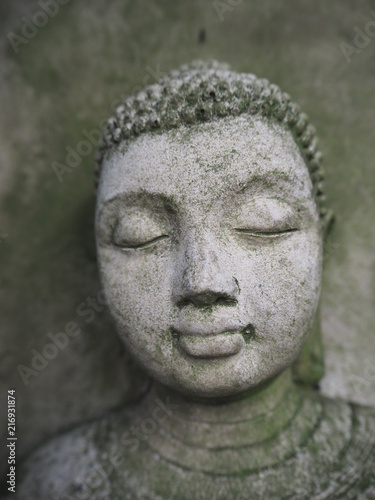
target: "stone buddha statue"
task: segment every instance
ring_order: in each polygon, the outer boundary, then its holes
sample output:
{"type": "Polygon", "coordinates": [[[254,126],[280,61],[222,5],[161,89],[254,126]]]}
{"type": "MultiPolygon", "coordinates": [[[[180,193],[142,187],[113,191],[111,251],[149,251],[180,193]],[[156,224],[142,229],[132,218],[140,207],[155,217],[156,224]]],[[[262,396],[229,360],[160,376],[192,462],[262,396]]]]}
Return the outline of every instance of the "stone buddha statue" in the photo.
{"type": "Polygon", "coordinates": [[[135,403],[51,440],[25,461],[18,499],[196,499],[375,499],[375,410],[325,398],[316,387],[323,373],[319,318],[323,242],[332,218],[325,201],[321,160],[313,125],[295,103],[275,85],[253,75],[236,73],[217,63],[197,63],[182,67],[124,102],[109,121],[97,156],[98,174],[96,232],[99,269],[107,301],[119,333],[132,357],[151,376],[147,392],[135,403]]]}

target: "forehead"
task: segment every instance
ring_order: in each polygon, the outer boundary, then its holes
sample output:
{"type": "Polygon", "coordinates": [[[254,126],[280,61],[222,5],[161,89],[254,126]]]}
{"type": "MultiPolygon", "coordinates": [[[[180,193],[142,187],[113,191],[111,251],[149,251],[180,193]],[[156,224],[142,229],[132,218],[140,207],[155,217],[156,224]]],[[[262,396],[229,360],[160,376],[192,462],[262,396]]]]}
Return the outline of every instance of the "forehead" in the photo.
{"type": "Polygon", "coordinates": [[[125,152],[114,152],[104,161],[99,190],[99,201],[111,199],[119,195],[128,193],[132,195],[150,193],[194,203],[208,201],[221,195],[231,193],[240,193],[248,190],[256,193],[260,191],[285,198],[312,198],[312,186],[306,165],[290,132],[280,124],[271,122],[261,117],[240,116],[235,118],[227,118],[212,122],[156,134],[145,134],[130,144],[125,152]]]}

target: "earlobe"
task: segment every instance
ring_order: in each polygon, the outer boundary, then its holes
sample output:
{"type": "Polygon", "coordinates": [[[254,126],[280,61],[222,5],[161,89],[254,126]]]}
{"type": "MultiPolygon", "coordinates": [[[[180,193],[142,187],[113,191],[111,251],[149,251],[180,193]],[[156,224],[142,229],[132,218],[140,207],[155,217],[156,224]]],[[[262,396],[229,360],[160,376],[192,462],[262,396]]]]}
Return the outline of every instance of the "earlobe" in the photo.
{"type": "Polygon", "coordinates": [[[316,386],[324,375],[325,371],[324,366],[324,353],[320,321],[320,307],[318,307],[312,327],[308,335],[304,346],[297,360],[293,366],[293,377],[295,382],[303,385],[312,386],[310,387],[316,386]]]}
{"type": "Polygon", "coordinates": [[[322,228],[323,232],[323,240],[325,241],[328,236],[332,230],[335,220],[335,216],[333,210],[328,209],[324,215],[321,215],[322,228]]]}

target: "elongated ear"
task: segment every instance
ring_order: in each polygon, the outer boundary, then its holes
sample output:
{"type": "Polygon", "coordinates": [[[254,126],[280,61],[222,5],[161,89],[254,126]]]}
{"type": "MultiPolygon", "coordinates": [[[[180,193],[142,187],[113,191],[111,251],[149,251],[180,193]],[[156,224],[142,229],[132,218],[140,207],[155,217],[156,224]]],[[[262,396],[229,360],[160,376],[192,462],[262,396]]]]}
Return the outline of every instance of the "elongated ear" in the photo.
{"type": "MultiPolygon", "coordinates": [[[[299,357],[293,366],[293,378],[298,383],[311,386],[317,385],[325,373],[324,356],[324,352],[321,329],[320,312],[320,304],[319,304],[313,325],[309,333],[305,344],[301,352],[299,357]]],[[[328,210],[322,218],[322,226],[324,249],[326,245],[327,238],[332,229],[334,221],[334,214],[332,210],[328,210]]]]}
{"type": "Polygon", "coordinates": [[[303,349],[293,367],[292,371],[295,382],[306,385],[313,386],[319,383],[325,372],[324,361],[324,354],[321,331],[320,324],[320,307],[318,307],[313,325],[309,333],[303,349]]]}

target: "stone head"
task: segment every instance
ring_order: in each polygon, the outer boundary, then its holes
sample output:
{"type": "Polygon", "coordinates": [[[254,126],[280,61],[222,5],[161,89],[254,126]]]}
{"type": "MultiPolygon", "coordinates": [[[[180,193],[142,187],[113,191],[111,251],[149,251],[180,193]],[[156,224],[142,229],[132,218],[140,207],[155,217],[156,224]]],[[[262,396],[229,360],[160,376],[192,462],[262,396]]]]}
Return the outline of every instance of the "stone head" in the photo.
{"type": "Polygon", "coordinates": [[[276,86],[249,74],[235,73],[220,65],[197,63],[174,72],[125,101],[108,122],[99,151],[96,233],[100,273],[108,303],[119,333],[131,354],[150,375],[163,384],[186,394],[204,397],[226,397],[252,390],[297,363],[312,329],[318,306],[321,282],[323,234],[329,218],[323,192],[323,173],[314,128],[296,104],[276,86]]]}

